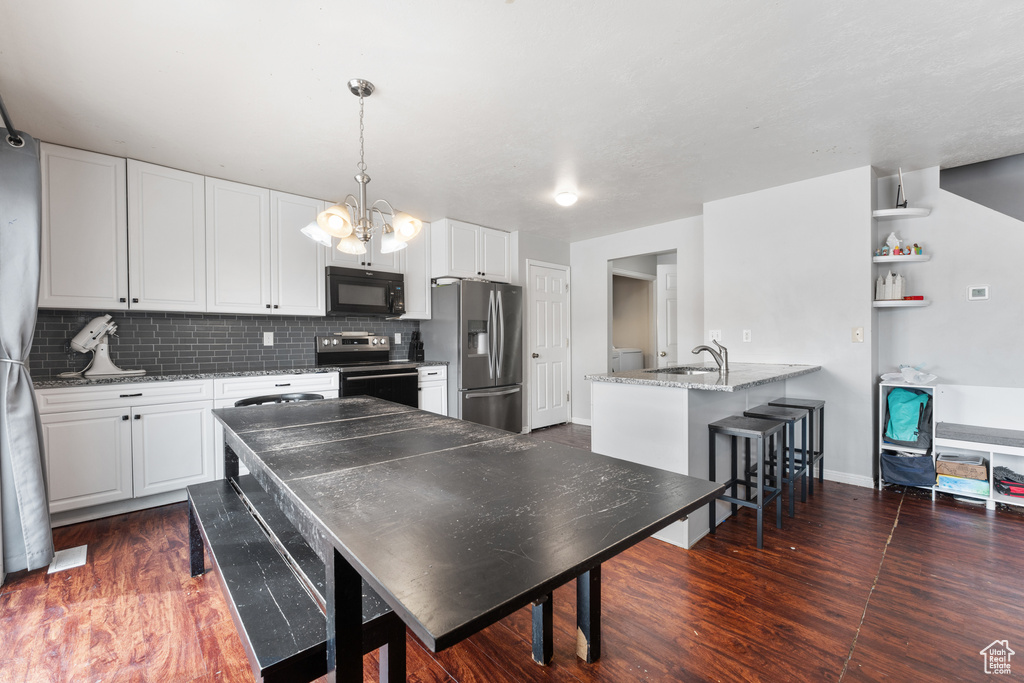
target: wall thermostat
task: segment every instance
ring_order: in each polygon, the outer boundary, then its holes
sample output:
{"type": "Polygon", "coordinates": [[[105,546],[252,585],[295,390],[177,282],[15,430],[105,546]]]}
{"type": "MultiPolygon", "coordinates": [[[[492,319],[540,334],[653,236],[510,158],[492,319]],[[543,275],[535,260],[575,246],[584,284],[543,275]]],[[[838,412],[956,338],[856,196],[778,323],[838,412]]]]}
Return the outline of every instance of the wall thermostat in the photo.
{"type": "Polygon", "coordinates": [[[967,301],[985,300],[989,299],[989,285],[979,285],[977,286],[969,286],[967,289],[967,301]]]}

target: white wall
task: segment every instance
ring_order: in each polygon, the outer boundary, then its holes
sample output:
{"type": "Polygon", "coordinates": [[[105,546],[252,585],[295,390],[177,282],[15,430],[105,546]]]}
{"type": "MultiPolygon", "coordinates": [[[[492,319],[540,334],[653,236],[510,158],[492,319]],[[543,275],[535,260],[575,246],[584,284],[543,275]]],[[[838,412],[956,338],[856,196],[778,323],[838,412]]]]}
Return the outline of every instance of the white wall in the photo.
{"type": "Polygon", "coordinates": [[[678,331],[681,347],[689,348],[700,342],[703,319],[703,247],[702,218],[697,216],[569,244],[572,285],[572,325],[571,336],[572,358],[572,415],[574,421],[589,424],[591,411],[590,382],[583,379],[584,375],[606,373],[610,364],[611,324],[610,306],[612,274],[611,260],[632,256],[676,250],[679,278],[679,312],[678,331]]]}
{"type": "Polygon", "coordinates": [[[615,259],[613,266],[615,270],[623,270],[655,276],[658,262],[658,256],[651,254],[645,254],[643,255],[615,259]]]}
{"type": "MultiPolygon", "coordinates": [[[[920,244],[932,258],[927,262],[891,268],[907,278],[907,294],[922,294],[933,302],[926,308],[880,310],[879,315],[879,373],[893,371],[900,363],[918,365],[938,375],[942,383],[1015,387],[1024,386],[1024,356],[1018,352],[1020,341],[1017,335],[1024,331],[1024,223],[939,188],[939,169],[935,167],[903,175],[911,206],[931,208],[931,214],[924,218],[877,221],[877,240],[873,247],[879,247],[893,230],[899,238],[920,244]],[[967,302],[966,287],[982,284],[990,286],[990,300],[967,302]]],[[[891,177],[878,179],[879,208],[892,207],[897,180],[891,177]]],[[[891,264],[877,266],[883,274],[891,264]]]]}
{"type": "Polygon", "coordinates": [[[867,340],[872,338],[875,313],[871,301],[873,235],[871,213],[875,179],[870,166],[712,202],[704,205],[704,329],[721,329],[732,362],[771,362],[821,365],[822,371],[787,382],[786,394],[826,400],[825,466],[831,478],[870,486],[873,468],[875,367],[871,342],[851,343],[851,328],[863,326],[867,340]],[[751,330],[752,342],[741,342],[743,329],[751,330]]]}
{"type": "Polygon", "coordinates": [[[526,259],[543,261],[560,265],[570,265],[570,251],[568,243],[552,239],[536,233],[519,231],[512,233],[512,284],[523,285],[526,275],[526,259]]]}

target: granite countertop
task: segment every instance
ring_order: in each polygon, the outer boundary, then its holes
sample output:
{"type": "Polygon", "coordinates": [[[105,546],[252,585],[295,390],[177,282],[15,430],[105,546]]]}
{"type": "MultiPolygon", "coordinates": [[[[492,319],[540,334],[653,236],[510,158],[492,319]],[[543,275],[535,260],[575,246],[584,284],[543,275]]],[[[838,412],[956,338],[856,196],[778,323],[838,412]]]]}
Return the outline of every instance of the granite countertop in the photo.
{"type": "Polygon", "coordinates": [[[689,365],[653,370],[642,370],[624,371],[607,374],[596,374],[586,375],[585,379],[596,382],[608,382],[625,384],[657,386],[675,388],[730,392],[792,378],[821,370],[821,366],[789,364],[731,363],[728,374],[719,372],[717,365],[689,365]],[[700,374],[684,374],[671,372],[679,369],[696,369],[705,371],[700,374]]]}
{"type": "MultiPolygon", "coordinates": [[[[92,379],[52,377],[33,381],[34,389],[41,389],[119,384],[210,379],[240,377],[252,377],[294,374],[310,374],[341,371],[343,367],[351,368],[351,366],[329,366],[308,366],[267,370],[231,371],[196,373],[164,374],[149,374],[141,376],[123,376],[92,379]]],[[[429,361],[415,362],[396,360],[386,364],[366,366],[359,366],[360,370],[390,369],[438,365],[448,365],[443,361],[429,361]]]]}

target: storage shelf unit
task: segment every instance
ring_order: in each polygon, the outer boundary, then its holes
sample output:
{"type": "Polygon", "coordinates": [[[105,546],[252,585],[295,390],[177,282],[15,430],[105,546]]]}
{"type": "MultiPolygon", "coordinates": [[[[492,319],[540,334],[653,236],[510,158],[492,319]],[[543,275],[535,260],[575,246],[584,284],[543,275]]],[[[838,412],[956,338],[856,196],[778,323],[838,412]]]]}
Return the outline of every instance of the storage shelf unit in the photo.
{"type": "MultiPolygon", "coordinates": [[[[1007,467],[1020,474],[1024,474],[1024,389],[1016,388],[934,384],[916,385],[898,381],[882,381],[880,385],[879,453],[899,451],[931,455],[934,463],[938,454],[948,453],[981,455],[985,459],[988,472],[989,495],[959,491],[952,491],[939,486],[923,487],[932,491],[933,499],[936,492],[947,493],[984,502],[990,510],[998,503],[1024,507],[1024,499],[997,493],[994,484],[994,468],[998,466],[1007,467]],[[897,386],[923,389],[930,392],[933,400],[932,447],[926,451],[900,447],[883,442],[885,401],[889,391],[897,386]]],[[[884,485],[879,462],[878,477],[879,489],[884,485]]]]}
{"type": "MultiPolygon", "coordinates": [[[[914,207],[915,208],[897,208],[876,210],[872,212],[872,217],[876,219],[885,220],[904,218],[916,218],[925,217],[930,214],[930,209],[914,207]]],[[[874,256],[871,261],[876,264],[920,263],[930,261],[931,255],[904,255],[874,256]]],[[[873,300],[873,308],[902,308],[925,307],[931,304],[929,300],[873,300]]]]}

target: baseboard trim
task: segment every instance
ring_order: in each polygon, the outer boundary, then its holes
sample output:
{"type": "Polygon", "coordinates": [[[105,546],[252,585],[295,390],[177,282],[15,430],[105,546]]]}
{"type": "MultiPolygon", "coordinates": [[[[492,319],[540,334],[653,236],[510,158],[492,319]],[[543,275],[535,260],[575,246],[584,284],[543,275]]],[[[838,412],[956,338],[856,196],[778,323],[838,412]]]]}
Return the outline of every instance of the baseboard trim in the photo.
{"type": "Polygon", "coordinates": [[[51,527],[53,528],[141,510],[187,500],[187,495],[185,489],[166,492],[140,498],[136,498],[51,514],[51,527]]]}
{"type": "Polygon", "coordinates": [[[586,419],[574,417],[571,419],[571,423],[586,426],[592,426],[591,419],[586,419]]]}
{"type": "Polygon", "coordinates": [[[826,480],[870,488],[874,488],[875,484],[873,478],[868,476],[848,474],[848,473],[830,470],[824,470],[824,477],[826,480]]]}

